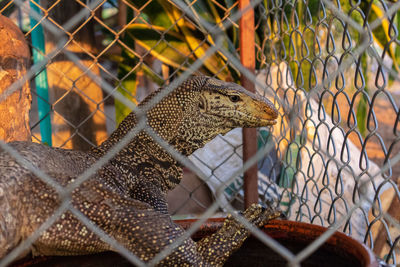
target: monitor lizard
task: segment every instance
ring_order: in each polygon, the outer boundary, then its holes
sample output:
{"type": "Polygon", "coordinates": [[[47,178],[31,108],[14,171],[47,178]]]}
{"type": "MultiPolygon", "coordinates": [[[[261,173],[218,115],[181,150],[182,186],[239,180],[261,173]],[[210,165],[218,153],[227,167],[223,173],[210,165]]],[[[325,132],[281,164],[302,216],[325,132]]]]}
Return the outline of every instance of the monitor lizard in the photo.
{"type": "MultiPolygon", "coordinates": [[[[118,153],[92,176],[73,191],[71,195],[71,204],[105,232],[110,235],[145,262],[149,261],[165,247],[181,236],[184,230],[172,221],[167,211],[166,192],[174,188],[182,178],[182,166],[166,151],[145,132],[141,131],[118,153]]],[[[278,114],[273,104],[263,97],[250,93],[239,85],[204,76],[194,76],[187,80],[147,112],[147,125],[153,128],[157,134],[185,156],[189,155],[219,134],[224,134],[236,127],[257,127],[273,125],[278,114]]],[[[61,198],[53,188],[38,178],[6,152],[2,151],[0,157],[0,258],[2,258],[36,230],[54,212],[61,202],[61,198]]],[[[43,171],[63,186],[67,186],[115,145],[137,124],[136,115],[132,111],[106,141],[88,152],[75,151],[49,147],[41,144],[26,142],[14,142],[8,144],[32,164],[43,171]]],[[[197,242],[188,238],[160,263],[160,265],[219,266],[238,248],[250,234],[249,230],[235,220],[232,216],[228,216],[222,228],[216,233],[197,242]]],[[[33,255],[74,255],[94,253],[114,249],[91,231],[68,210],[35,241],[30,249],[33,255]]],[[[253,205],[242,214],[246,219],[258,226],[265,224],[268,220],[279,216],[280,212],[269,207],[265,208],[258,205],[253,205]]],[[[159,92],[157,91],[140,103],[139,108],[149,102],[159,92]]]]}

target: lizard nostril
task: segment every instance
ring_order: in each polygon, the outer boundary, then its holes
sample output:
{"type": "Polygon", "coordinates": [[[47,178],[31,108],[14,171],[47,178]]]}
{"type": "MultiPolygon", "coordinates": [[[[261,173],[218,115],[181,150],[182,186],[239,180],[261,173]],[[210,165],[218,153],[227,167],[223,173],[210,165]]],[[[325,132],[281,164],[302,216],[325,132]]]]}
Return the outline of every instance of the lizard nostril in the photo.
{"type": "Polygon", "coordinates": [[[204,111],[205,107],[204,103],[201,99],[198,104],[198,106],[202,111],[203,109],[204,111]]]}

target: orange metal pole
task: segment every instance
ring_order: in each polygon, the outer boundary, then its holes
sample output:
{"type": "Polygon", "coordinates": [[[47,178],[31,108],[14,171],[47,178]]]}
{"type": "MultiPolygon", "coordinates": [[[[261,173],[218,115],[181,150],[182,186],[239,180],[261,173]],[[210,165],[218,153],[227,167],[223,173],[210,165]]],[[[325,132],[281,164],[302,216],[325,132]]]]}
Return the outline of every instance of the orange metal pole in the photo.
{"type": "MultiPolygon", "coordinates": [[[[240,41],[240,57],[242,65],[254,74],[255,68],[255,36],[254,15],[254,11],[250,4],[250,0],[239,0],[239,10],[244,12],[239,21],[240,41]]],[[[258,203],[258,171],[257,164],[253,164],[244,174],[244,195],[245,207],[249,207],[252,203],[258,203]]],[[[253,156],[254,156],[257,151],[257,134],[255,128],[243,128],[243,161],[245,162],[253,156]]],[[[244,75],[241,75],[241,85],[251,92],[255,92],[255,87],[253,82],[244,75]]]]}

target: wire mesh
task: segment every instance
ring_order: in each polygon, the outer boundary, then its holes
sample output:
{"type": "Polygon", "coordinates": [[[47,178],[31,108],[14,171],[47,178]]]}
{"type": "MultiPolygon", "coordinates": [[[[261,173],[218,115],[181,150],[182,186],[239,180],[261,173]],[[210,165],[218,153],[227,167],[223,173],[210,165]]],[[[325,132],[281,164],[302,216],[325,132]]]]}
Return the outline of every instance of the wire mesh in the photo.
{"type": "MultiPolygon", "coordinates": [[[[388,263],[398,264],[400,232],[398,209],[400,197],[397,183],[400,172],[398,142],[400,41],[398,30],[400,23],[400,2],[384,1],[251,1],[255,14],[256,70],[254,74],[240,63],[238,49],[239,21],[243,14],[236,1],[123,1],[32,1],[0,1],[0,13],[9,16],[19,24],[31,48],[44,56],[44,60],[33,63],[28,72],[0,95],[0,102],[6,99],[28,81],[37,104],[34,79],[40,72],[47,71],[49,77],[51,117],[53,130],[53,146],[86,151],[105,140],[124,116],[132,110],[140,118],[136,126],[111,149],[67,186],[60,185],[56,179],[33,165],[6,143],[0,142],[1,148],[56,191],[60,200],[59,208],[36,231],[0,260],[0,266],[8,265],[27,249],[68,210],[90,230],[135,265],[156,265],[178,247],[208,219],[222,211],[230,213],[266,245],[279,253],[292,266],[297,266],[323,244],[336,231],[341,231],[364,243],[388,263]],[[182,217],[181,213],[197,213],[198,222],[146,264],[70,204],[72,192],[94,175],[131,141],[140,131],[144,131],[200,181],[194,188],[187,184],[177,188],[185,193],[183,198],[171,199],[170,211],[175,218],[182,217]],[[215,139],[188,158],[177,151],[146,125],[146,113],[191,75],[200,73],[239,83],[241,74],[254,83],[257,92],[271,99],[279,110],[279,122],[272,128],[258,129],[258,150],[254,157],[243,163],[242,132],[237,130],[215,139]],[[243,173],[254,164],[258,165],[258,195],[261,202],[280,207],[287,215],[288,219],[326,226],[330,229],[296,255],[253,226],[236,212],[244,207],[243,173]],[[40,25],[45,29],[46,51],[39,51],[31,40],[31,34],[40,25]],[[166,88],[139,109],[136,101],[159,86],[166,88]],[[29,16],[37,20],[37,25],[29,26],[29,16]],[[195,208],[186,208],[183,202],[192,201],[195,208]],[[29,9],[34,4],[41,12],[29,9]]],[[[42,125],[34,104],[30,120],[33,142],[40,142],[42,138],[39,130],[42,125]]]]}

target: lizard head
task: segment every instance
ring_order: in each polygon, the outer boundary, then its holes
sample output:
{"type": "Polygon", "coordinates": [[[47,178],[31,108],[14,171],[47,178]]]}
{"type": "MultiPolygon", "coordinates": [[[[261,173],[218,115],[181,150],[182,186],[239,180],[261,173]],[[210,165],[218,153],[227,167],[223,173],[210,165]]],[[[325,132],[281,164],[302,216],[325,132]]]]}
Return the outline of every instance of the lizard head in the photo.
{"type": "MultiPolygon", "coordinates": [[[[273,104],[265,98],[252,94],[237,84],[225,82],[205,76],[195,76],[185,81],[146,112],[147,123],[157,134],[184,155],[188,156],[214,138],[219,134],[224,134],[237,127],[259,127],[273,125],[277,119],[278,113],[273,104]]],[[[129,166],[134,155],[142,160],[143,164],[134,164],[131,168],[137,168],[143,171],[145,167],[150,174],[154,169],[163,170],[168,174],[173,173],[172,180],[164,176],[160,176],[163,181],[162,191],[173,188],[181,180],[180,172],[165,151],[158,151],[162,148],[142,130],[119,154],[119,161],[124,160],[129,166]],[[156,167],[151,164],[156,164],[156,167]]],[[[131,112],[121,123],[118,128],[94,153],[101,156],[107,151],[132,129],[137,123],[136,113],[131,112]]],[[[147,97],[138,105],[142,107],[151,102],[158,93],[165,89],[161,88],[147,97]]]]}
{"type": "Polygon", "coordinates": [[[212,78],[208,78],[205,82],[200,93],[198,101],[198,110],[200,114],[208,119],[210,123],[215,122],[223,123],[226,128],[232,129],[238,127],[256,127],[269,126],[275,124],[278,114],[277,110],[269,100],[261,96],[253,94],[242,87],[234,83],[225,82],[212,78]]]}
{"type": "Polygon", "coordinates": [[[150,123],[166,140],[184,154],[189,155],[204,145],[219,134],[224,134],[233,129],[239,127],[258,127],[267,126],[275,124],[278,114],[273,104],[265,98],[249,92],[239,85],[204,76],[195,76],[185,81],[171,94],[157,106],[155,110],[162,110],[163,114],[151,117],[158,118],[164,117],[161,124],[159,118],[156,123],[150,123]],[[162,124],[162,129],[158,126],[162,124]]]}

